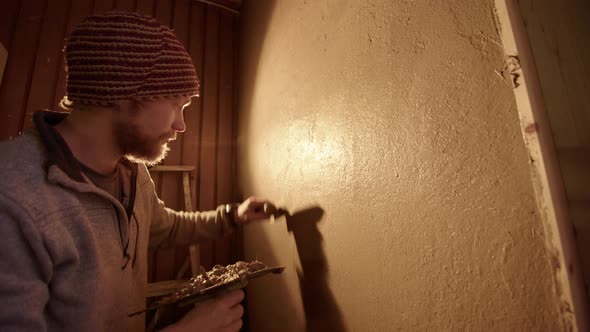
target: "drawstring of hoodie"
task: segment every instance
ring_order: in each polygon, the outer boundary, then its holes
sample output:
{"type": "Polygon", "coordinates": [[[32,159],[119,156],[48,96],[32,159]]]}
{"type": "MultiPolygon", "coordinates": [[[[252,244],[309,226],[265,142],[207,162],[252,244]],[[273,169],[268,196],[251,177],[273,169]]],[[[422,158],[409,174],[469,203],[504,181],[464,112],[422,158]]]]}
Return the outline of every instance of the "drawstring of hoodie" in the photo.
{"type": "MultiPolygon", "coordinates": [[[[137,177],[136,168],[132,168],[132,174],[130,184],[130,195],[128,204],[125,204],[126,210],[126,214],[129,221],[133,220],[136,226],[133,259],[131,267],[134,268],[136,263],[138,242],[139,238],[139,223],[134,213],[135,198],[137,177]]],[[[129,230],[128,233],[128,237],[123,249],[123,258],[127,260],[121,268],[122,270],[126,268],[131,258],[128,252],[129,242],[129,230]]],[[[123,244],[123,238],[122,231],[120,226],[121,224],[119,219],[119,229],[121,241],[121,244],[123,244]]]]}
{"type": "MultiPolygon", "coordinates": [[[[119,231],[121,243],[123,250],[123,258],[127,260],[125,262],[120,269],[124,270],[127,266],[131,258],[131,257],[128,251],[129,243],[129,236],[124,246],[123,245],[123,233],[121,227],[120,218],[118,218],[119,224],[119,231]]],[[[134,222],[136,227],[135,238],[133,257],[131,268],[135,267],[136,260],[137,256],[137,251],[139,235],[139,224],[134,214],[130,217],[134,222]]]]}
{"type": "Polygon", "coordinates": [[[125,243],[124,243],[122,227],[122,223],[120,219],[118,212],[117,215],[118,229],[121,243],[123,259],[125,259],[125,263],[121,266],[121,270],[123,270],[127,267],[128,263],[130,260],[130,256],[128,252],[129,241],[129,237],[128,235],[125,243]]]}
{"type": "MultiPolygon", "coordinates": [[[[131,218],[134,222],[136,226],[135,238],[133,258],[131,267],[134,268],[135,266],[137,255],[137,250],[139,235],[139,224],[134,214],[132,214],[131,218]]],[[[127,266],[131,258],[128,251],[129,243],[129,236],[125,245],[123,248],[123,258],[127,260],[126,261],[121,268],[123,271],[127,266]]],[[[123,239],[122,232],[120,225],[120,221],[119,224],[119,230],[121,242],[121,244],[123,243],[123,239]]]]}
{"type": "Polygon", "coordinates": [[[136,217],[133,214],[132,218],[134,221],[136,225],[136,235],[134,247],[134,253],[133,257],[132,268],[136,267],[135,266],[137,255],[137,250],[139,235],[139,224],[136,217]]]}

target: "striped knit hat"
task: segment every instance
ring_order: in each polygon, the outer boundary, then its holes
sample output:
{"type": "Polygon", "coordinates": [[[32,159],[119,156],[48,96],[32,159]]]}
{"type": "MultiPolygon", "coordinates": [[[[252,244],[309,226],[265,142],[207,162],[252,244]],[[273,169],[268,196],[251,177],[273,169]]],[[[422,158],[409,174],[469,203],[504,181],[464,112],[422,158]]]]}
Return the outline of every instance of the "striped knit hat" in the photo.
{"type": "Polygon", "coordinates": [[[143,101],[157,98],[198,96],[199,88],[199,80],[190,56],[171,30],[151,17],[136,13],[122,12],[112,12],[88,17],[72,31],[66,43],[65,49],[67,78],[67,94],[62,101],[63,107],[76,103],[105,106],[112,106],[123,100],[143,101]]]}

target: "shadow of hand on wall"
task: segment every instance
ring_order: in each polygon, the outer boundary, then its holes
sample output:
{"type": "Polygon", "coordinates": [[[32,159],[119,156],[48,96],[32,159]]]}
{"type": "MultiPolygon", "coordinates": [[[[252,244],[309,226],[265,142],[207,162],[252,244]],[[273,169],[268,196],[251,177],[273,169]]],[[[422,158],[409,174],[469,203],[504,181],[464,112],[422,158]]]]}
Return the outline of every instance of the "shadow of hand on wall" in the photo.
{"type": "Polygon", "coordinates": [[[301,271],[297,271],[301,290],[306,320],[306,331],[346,331],[339,308],[327,281],[328,273],[328,266],[326,256],[323,249],[323,238],[317,226],[325,212],[321,207],[317,206],[301,210],[291,215],[285,215],[288,230],[294,236],[301,264],[301,271]]]}

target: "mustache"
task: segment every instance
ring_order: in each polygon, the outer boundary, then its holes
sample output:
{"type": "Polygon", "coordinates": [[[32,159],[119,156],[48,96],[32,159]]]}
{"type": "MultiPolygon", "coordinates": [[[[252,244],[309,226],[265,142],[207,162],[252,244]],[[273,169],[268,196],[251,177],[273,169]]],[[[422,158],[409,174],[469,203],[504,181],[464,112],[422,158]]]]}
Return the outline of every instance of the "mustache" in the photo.
{"type": "Polygon", "coordinates": [[[171,134],[164,134],[160,136],[160,139],[163,140],[169,141],[173,141],[177,139],[177,134],[175,133],[171,134]]]}

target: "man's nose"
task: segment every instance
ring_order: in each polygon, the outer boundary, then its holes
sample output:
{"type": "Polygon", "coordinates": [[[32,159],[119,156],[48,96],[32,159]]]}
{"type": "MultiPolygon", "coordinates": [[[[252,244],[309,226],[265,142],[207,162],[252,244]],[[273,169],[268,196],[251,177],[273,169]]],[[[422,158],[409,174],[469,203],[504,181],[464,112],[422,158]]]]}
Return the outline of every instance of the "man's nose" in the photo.
{"type": "Polygon", "coordinates": [[[176,112],[176,115],[175,120],[172,126],[172,128],[174,131],[182,133],[183,132],[186,130],[186,125],[184,119],[183,111],[182,110],[178,112],[176,112]]]}

